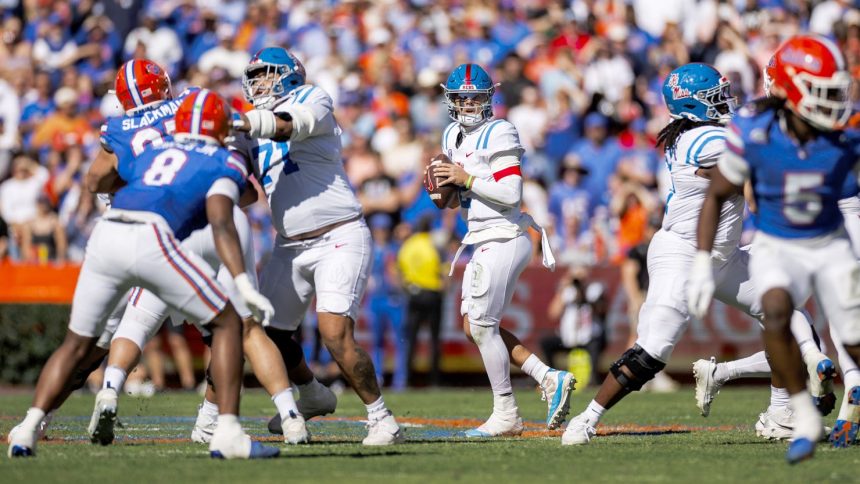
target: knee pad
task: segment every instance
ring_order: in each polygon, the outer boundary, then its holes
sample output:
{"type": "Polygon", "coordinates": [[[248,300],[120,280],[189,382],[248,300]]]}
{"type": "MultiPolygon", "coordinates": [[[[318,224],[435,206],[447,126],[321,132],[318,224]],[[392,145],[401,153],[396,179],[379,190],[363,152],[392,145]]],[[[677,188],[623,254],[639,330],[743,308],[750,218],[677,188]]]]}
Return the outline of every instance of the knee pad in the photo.
{"type": "Polygon", "coordinates": [[[618,382],[625,390],[630,392],[640,390],[644,384],[649,381],[667,365],[654,358],[638,345],[634,345],[634,347],[626,351],[609,369],[618,382]],[[628,376],[622,369],[624,366],[633,376],[628,376]]]}
{"type": "Polygon", "coordinates": [[[490,326],[480,325],[470,322],[469,327],[472,338],[476,345],[480,346],[494,336],[498,331],[497,326],[490,326]]]}
{"type": "Polygon", "coordinates": [[[281,354],[287,370],[295,368],[300,364],[304,357],[302,347],[294,338],[295,331],[286,330],[282,330],[266,326],[265,331],[269,338],[274,342],[281,354]]]}

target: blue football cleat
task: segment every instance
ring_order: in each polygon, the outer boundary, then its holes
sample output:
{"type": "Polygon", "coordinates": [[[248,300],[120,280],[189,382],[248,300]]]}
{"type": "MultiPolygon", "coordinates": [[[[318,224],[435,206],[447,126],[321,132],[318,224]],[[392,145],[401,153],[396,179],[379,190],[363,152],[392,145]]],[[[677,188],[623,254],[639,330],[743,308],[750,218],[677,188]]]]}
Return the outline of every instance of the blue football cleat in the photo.
{"type": "MultiPolygon", "coordinates": [[[[251,445],[250,453],[247,459],[258,459],[273,458],[278,456],[280,452],[280,448],[265,446],[259,442],[253,441],[251,445]]],[[[225,457],[221,451],[214,450],[216,451],[210,451],[210,457],[214,459],[225,459],[225,457]]]]}
{"type": "Polygon", "coordinates": [[[546,400],[548,405],[547,417],[546,421],[547,429],[551,430],[559,428],[565,420],[569,412],[570,402],[570,397],[575,385],[576,380],[572,374],[566,371],[550,370],[541,383],[542,399],[546,400]]]}
{"type": "Polygon", "coordinates": [[[478,429],[471,429],[464,432],[463,435],[468,438],[489,438],[494,436],[478,429]]]}
{"type": "Polygon", "coordinates": [[[795,464],[812,457],[814,453],[816,443],[806,438],[798,438],[790,443],[787,451],[786,458],[789,464],[795,464]]]}
{"type": "Polygon", "coordinates": [[[833,382],[837,374],[836,368],[832,360],[825,357],[818,362],[815,369],[816,375],[810,379],[810,387],[813,397],[813,402],[823,416],[829,415],[835,407],[837,399],[833,389],[833,382]]]}
{"type": "Polygon", "coordinates": [[[828,439],[835,448],[845,448],[850,446],[856,440],[858,432],[859,424],[843,420],[837,420],[828,439]]]}
{"type": "Polygon", "coordinates": [[[34,456],[33,450],[29,447],[18,445],[11,445],[9,451],[9,457],[15,458],[16,457],[30,457],[34,456]]]}

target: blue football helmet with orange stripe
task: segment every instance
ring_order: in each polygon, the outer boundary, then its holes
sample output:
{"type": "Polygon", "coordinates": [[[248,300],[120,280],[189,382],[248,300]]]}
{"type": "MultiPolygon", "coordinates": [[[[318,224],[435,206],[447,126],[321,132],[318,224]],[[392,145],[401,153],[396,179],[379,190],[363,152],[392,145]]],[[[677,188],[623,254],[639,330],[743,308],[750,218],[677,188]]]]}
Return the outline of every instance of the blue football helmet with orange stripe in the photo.
{"type": "Polygon", "coordinates": [[[266,47],[256,53],[249,64],[245,69],[242,82],[244,95],[257,109],[271,109],[278,101],[286,96],[295,89],[305,84],[306,80],[306,75],[304,67],[296,57],[285,49],[280,47],[266,47]]]}
{"type": "Polygon", "coordinates": [[[662,93],[671,117],[675,119],[686,118],[696,122],[708,121],[729,122],[734,113],[736,106],[736,98],[731,95],[731,82],[711,66],[703,63],[689,63],[675,69],[668,75],[663,84],[662,93]]]}
{"type": "Polygon", "coordinates": [[[449,117],[464,126],[474,126],[480,124],[493,116],[492,99],[496,87],[489,75],[480,65],[468,63],[460,65],[452,71],[443,87],[449,117]]]}

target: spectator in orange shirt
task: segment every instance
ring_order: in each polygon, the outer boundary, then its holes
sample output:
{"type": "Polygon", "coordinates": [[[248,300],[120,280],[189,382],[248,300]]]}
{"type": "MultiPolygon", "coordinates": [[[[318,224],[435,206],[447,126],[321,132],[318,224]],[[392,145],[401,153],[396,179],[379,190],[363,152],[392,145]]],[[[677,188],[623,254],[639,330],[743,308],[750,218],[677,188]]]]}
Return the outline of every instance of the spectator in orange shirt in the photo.
{"type": "Polygon", "coordinates": [[[32,147],[39,149],[47,148],[56,143],[68,146],[79,144],[91,133],[91,129],[86,119],[78,113],[78,94],[73,88],[64,87],[57,90],[54,96],[54,101],[56,108],[56,112],[47,117],[41,125],[36,128],[32,141],[32,147]]]}

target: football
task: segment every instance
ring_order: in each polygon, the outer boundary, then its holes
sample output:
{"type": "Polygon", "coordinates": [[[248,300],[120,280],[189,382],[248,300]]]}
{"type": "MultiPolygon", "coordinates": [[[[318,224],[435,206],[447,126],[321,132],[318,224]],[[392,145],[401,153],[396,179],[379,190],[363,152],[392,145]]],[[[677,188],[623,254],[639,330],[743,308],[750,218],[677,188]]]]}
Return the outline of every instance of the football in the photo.
{"type": "Polygon", "coordinates": [[[440,186],[439,184],[444,178],[435,176],[436,168],[442,164],[449,164],[454,163],[444,154],[439,154],[432,159],[425,176],[424,183],[425,188],[429,194],[431,199],[439,209],[450,208],[452,203],[456,200],[457,188],[455,185],[448,185],[440,186]]]}

